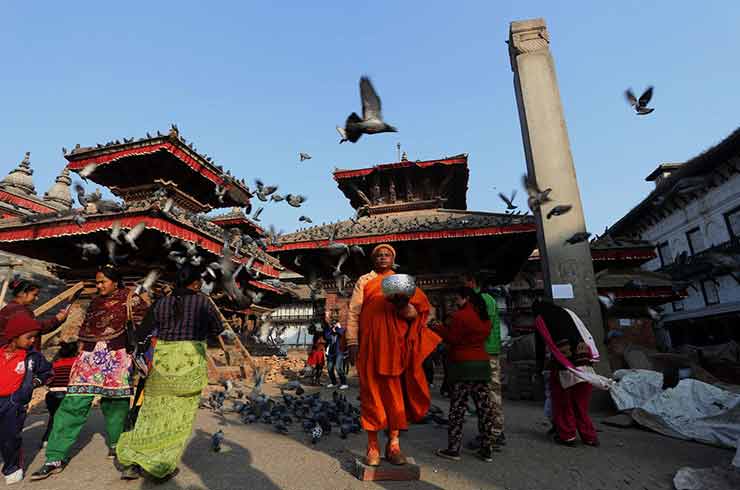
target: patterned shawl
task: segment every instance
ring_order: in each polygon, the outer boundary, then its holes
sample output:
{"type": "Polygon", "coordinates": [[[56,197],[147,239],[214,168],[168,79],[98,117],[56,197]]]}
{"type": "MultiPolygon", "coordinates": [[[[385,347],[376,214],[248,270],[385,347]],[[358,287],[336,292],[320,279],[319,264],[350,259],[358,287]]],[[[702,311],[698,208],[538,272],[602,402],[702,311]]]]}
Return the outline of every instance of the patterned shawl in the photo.
{"type": "Polygon", "coordinates": [[[97,296],[91,302],[86,312],[84,320],[79,332],[79,339],[86,342],[108,341],[116,338],[124,333],[126,327],[127,313],[127,300],[131,302],[133,320],[138,324],[146,311],[148,305],[137,295],[131,294],[129,299],[130,290],[126,288],[119,288],[109,296],[97,296]]]}

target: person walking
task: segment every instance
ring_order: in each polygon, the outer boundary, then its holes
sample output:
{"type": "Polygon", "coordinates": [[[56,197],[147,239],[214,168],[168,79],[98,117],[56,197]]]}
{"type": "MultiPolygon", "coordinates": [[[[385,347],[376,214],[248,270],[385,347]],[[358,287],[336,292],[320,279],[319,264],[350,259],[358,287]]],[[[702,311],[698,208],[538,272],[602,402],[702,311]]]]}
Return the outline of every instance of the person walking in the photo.
{"type": "Polygon", "coordinates": [[[81,351],[72,366],[67,392],[56,413],[47,445],[44,465],[31,475],[31,480],[41,480],[63,471],[67,463],[67,457],[88,418],[93,401],[96,396],[101,396],[100,406],[104,416],[108,441],[108,459],[115,459],[115,449],[127,418],[132,390],[132,356],[127,350],[127,324],[130,320],[135,325],[141,321],[149,305],[123,285],[121,274],[114,265],[106,265],[97,271],[95,278],[98,295],[90,302],[79,332],[81,351]]]}
{"type": "Polygon", "coordinates": [[[150,310],[136,334],[142,343],[154,331],[157,337],[151,370],[144,386],[145,396],[133,430],[123,433],[116,449],[118,460],[122,466],[121,478],[127,480],[137,479],[143,473],[157,481],[168,479],[177,474],[177,465],[191,435],[201,393],[207,382],[206,339],[220,336],[224,327],[219,314],[209,297],[200,292],[202,270],[185,264],[177,273],[176,286],[172,294],[158,300],[150,310]]]}
{"type": "Polygon", "coordinates": [[[450,401],[448,435],[448,448],[436,451],[438,456],[451,460],[459,460],[462,443],[464,421],[469,396],[473,398],[477,413],[480,445],[477,455],[481,460],[491,462],[494,439],[494,416],[489,383],[491,370],[488,355],[485,349],[485,342],[490,333],[491,324],[486,305],[482,297],[471,288],[462,288],[455,295],[455,300],[459,308],[452,316],[449,326],[435,328],[448,347],[448,372],[450,387],[450,401]]]}
{"type": "Polygon", "coordinates": [[[347,381],[343,366],[346,346],[344,339],[345,330],[336,319],[332,319],[329,327],[325,332],[325,338],[328,344],[327,367],[330,382],[326,388],[334,388],[337,384],[337,373],[340,381],[338,386],[340,390],[344,390],[348,389],[347,381]],[[345,349],[341,348],[344,342],[345,349]]]}

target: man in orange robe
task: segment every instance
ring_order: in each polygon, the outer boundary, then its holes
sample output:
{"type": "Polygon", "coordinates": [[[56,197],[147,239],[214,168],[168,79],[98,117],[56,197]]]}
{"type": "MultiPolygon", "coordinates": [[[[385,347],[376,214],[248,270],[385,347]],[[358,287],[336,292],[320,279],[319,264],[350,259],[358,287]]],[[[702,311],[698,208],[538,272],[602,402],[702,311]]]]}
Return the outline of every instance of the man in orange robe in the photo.
{"type": "Polygon", "coordinates": [[[361,423],[368,435],[367,464],[375,466],[380,465],[380,452],[378,442],[378,431],[387,430],[389,439],[385,449],[385,458],[393,464],[405,464],[406,460],[400,449],[399,430],[407,430],[409,421],[419,421],[427,412],[430,405],[429,389],[422,366],[423,361],[435,348],[441,339],[438,335],[426,327],[431,305],[422,290],[418,287],[411,298],[396,298],[388,299],[382,294],[381,284],[384,279],[394,273],[392,269],[396,253],[392,246],[381,243],[371,253],[374,264],[374,270],[362,276],[356,283],[350,303],[346,335],[350,362],[357,365],[360,384],[361,423]]]}

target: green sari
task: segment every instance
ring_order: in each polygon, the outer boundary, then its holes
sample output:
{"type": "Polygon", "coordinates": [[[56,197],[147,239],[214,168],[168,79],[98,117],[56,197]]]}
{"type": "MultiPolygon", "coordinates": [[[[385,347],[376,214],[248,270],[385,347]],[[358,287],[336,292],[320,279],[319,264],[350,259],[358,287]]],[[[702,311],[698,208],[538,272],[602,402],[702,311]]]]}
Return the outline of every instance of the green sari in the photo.
{"type": "Polygon", "coordinates": [[[174,471],[191,435],[201,393],[207,383],[206,352],[205,341],[168,341],[158,340],[155,349],[153,366],[144,388],[145,397],[134,429],[121,435],[117,448],[118,461],[125,466],[138,465],[153,477],[162,478],[174,471]]]}

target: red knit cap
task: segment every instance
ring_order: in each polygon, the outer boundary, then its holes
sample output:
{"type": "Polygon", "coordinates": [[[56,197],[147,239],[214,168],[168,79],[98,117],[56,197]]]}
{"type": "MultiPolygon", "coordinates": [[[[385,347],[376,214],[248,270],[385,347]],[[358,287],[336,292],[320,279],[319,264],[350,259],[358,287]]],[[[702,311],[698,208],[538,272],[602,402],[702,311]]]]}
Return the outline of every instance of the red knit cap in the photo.
{"type": "Polygon", "coordinates": [[[4,335],[6,339],[11,340],[24,334],[31,332],[37,332],[41,331],[41,326],[38,321],[26,314],[20,313],[13,316],[7,321],[4,335]]]}

